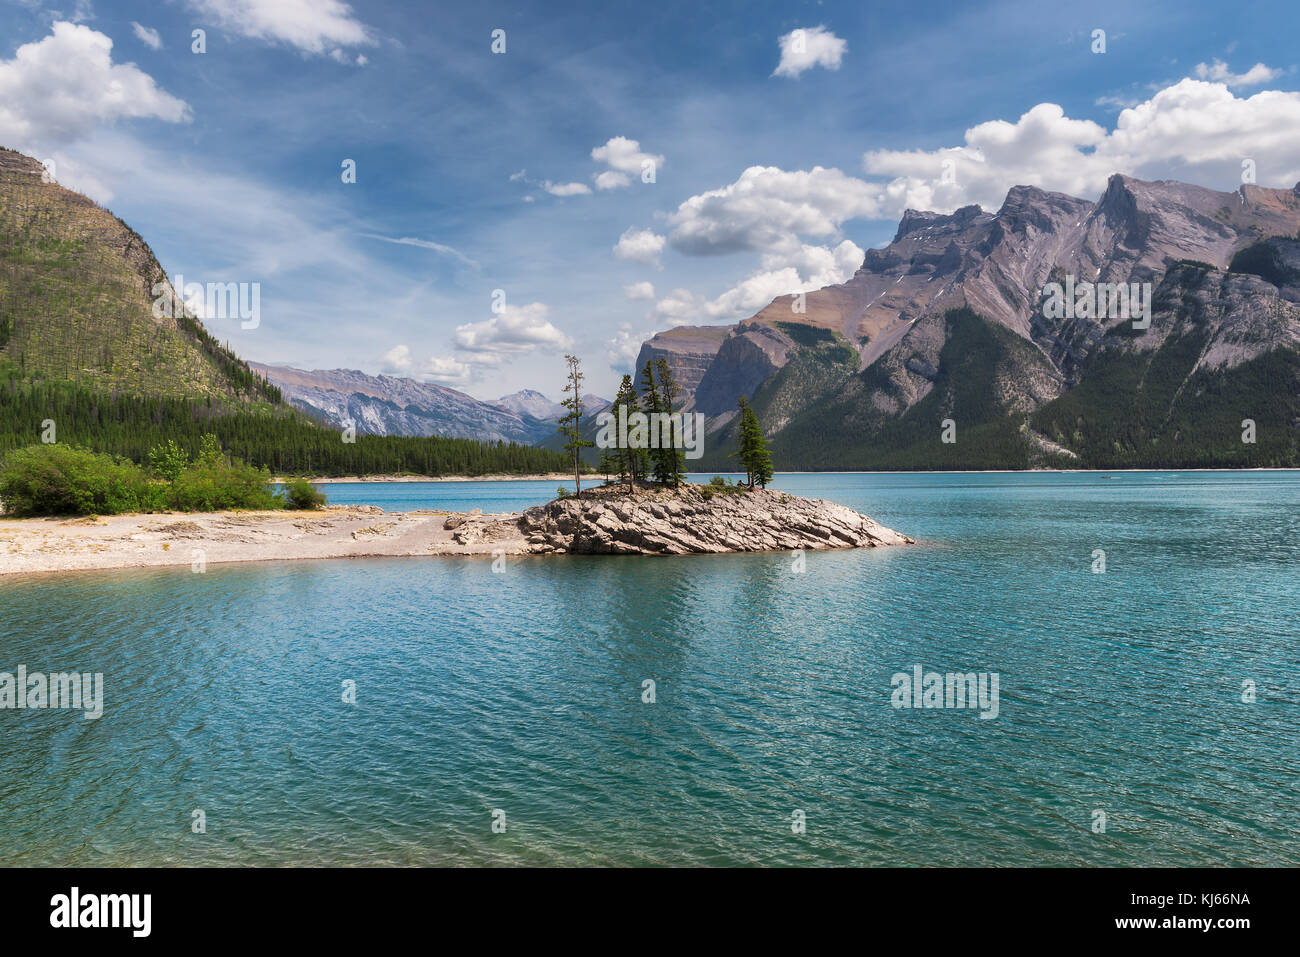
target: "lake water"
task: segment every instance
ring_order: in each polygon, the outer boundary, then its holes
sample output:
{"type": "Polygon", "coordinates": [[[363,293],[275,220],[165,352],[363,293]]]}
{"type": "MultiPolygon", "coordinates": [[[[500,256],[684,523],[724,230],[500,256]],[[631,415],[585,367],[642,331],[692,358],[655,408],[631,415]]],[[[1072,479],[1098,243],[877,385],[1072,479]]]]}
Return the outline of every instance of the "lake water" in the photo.
{"type": "MultiPolygon", "coordinates": [[[[1300,473],[779,475],[776,487],[842,502],[920,540],[918,547],[808,553],[801,573],[794,555],[511,558],[494,574],[490,558],[367,559],[119,571],[0,579],[0,670],[103,672],[106,689],[102,719],[65,711],[0,710],[0,864],[562,864],[1139,865],[1300,864],[1300,473]],[[891,677],[923,670],[998,674],[998,717],[985,721],[977,710],[893,708],[891,677]],[[342,702],[343,681],[355,681],[356,705],[342,702]],[[206,814],[206,833],[192,833],[193,811],[206,814]],[[655,681],[655,703],[642,702],[645,680],[655,681]],[[1105,573],[1094,573],[1096,549],[1105,550],[1105,573]]],[[[329,485],[330,500],[406,508],[510,510],[553,497],[556,483],[329,485]]]]}

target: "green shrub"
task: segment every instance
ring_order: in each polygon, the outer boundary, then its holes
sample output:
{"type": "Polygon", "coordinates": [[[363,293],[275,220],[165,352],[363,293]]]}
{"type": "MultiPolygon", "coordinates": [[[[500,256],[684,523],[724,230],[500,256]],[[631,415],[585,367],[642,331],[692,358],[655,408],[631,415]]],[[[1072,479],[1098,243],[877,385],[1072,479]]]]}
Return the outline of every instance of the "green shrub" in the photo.
{"type": "Polygon", "coordinates": [[[149,457],[151,470],[169,481],[155,481],[131,461],[68,445],[38,445],[10,452],[0,466],[0,500],[6,513],[12,516],[110,514],[133,512],[298,509],[318,508],[326,503],[326,496],[304,479],[291,480],[280,495],[271,490],[269,471],[227,459],[214,436],[206,436],[201,442],[198,456],[188,465],[182,449],[170,441],[156,447],[149,457]]]}
{"type": "Polygon", "coordinates": [[[702,492],[706,499],[711,498],[714,493],[724,493],[730,495],[740,494],[747,489],[743,483],[732,483],[726,477],[719,475],[714,475],[706,486],[702,486],[702,492]]]}
{"type": "Polygon", "coordinates": [[[19,516],[45,515],[117,514],[139,510],[155,498],[145,473],[130,461],[72,446],[51,444],[28,447],[10,452],[0,469],[0,498],[8,514],[19,516]]]}
{"type": "Polygon", "coordinates": [[[182,448],[173,440],[169,439],[165,443],[155,446],[149,453],[147,459],[150,471],[155,475],[169,482],[173,482],[188,465],[188,457],[182,448]]]}
{"type": "Polygon", "coordinates": [[[305,479],[297,479],[289,481],[283,491],[284,502],[287,508],[302,510],[315,509],[325,505],[327,501],[326,496],[305,479]]]}
{"type": "Polygon", "coordinates": [[[205,433],[200,440],[200,448],[195,461],[208,465],[214,465],[224,461],[224,454],[218,437],[211,433],[205,433]]]}
{"type": "Polygon", "coordinates": [[[173,509],[183,511],[214,511],[236,509],[275,509],[283,506],[283,500],[274,495],[269,486],[270,472],[237,462],[229,464],[223,461],[198,461],[182,472],[168,489],[168,504],[173,509]]]}

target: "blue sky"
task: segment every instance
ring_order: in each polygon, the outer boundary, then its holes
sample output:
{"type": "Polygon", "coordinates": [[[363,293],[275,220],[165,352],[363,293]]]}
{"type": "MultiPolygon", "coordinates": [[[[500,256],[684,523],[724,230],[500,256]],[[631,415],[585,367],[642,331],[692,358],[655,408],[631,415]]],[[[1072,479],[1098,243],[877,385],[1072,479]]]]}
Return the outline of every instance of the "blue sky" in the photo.
{"type": "Polygon", "coordinates": [[[565,350],[583,356],[592,389],[609,395],[645,337],[676,324],[736,322],[776,295],[847,279],[867,248],[888,242],[906,205],[948,210],[972,201],[995,209],[1008,187],[1024,181],[1092,198],[1112,171],[1235,189],[1247,158],[1260,185],[1292,187],[1300,177],[1300,104],[1294,3],[1103,3],[1053,12],[1040,2],[962,3],[442,3],[318,0],[10,0],[0,7],[0,143],[54,161],[57,179],[103,202],[147,238],[169,273],[193,281],[261,283],[260,325],[211,318],[209,328],[251,360],[412,375],[490,398],[526,387],[557,395],[565,350]],[[206,30],[206,53],[191,52],[193,29],[206,30]],[[357,183],[342,183],[341,163],[355,160],[357,183]],[[505,53],[491,52],[495,29],[505,30],[505,53]]]}

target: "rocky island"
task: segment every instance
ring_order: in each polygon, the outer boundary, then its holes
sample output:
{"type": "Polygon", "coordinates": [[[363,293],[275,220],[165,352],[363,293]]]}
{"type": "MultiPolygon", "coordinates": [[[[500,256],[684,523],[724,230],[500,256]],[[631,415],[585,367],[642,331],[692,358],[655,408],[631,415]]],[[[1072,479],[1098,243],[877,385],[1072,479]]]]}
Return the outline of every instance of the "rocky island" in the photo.
{"type": "Polygon", "coordinates": [[[569,496],[518,513],[496,514],[425,511],[386,513],[374,506],[332,506],[311,512],[237,511],[196,514],[135,514],[64,519],[38,518],[0,520],[0,575],[105,568],[189,565],[197,571],[216,563],[331,558],[447,555],[638,554],[674,555],[752,551],[870,547],[913,543],[912,539],[844,506],[763,489],[718,491],[715,487],[684,484],[678,488],[639,488],[629,493],[625,485],[586,490],[580,498],[569,496]]]}
{"type": "Polygon", "coordinates": [[[592,554],[677,554],[862,547],[913,543],[912,539],[885,527],[847,507],[819,499],[809,499],[760,488],[741,491],[734,485],[721,492],[710,486],[684,484],[678,488],[641,490],[628,495],[623,486],[606,487],[582,498],[564,498],[525,511],[515,523],[526,538],[529,551],[592,554]]]}

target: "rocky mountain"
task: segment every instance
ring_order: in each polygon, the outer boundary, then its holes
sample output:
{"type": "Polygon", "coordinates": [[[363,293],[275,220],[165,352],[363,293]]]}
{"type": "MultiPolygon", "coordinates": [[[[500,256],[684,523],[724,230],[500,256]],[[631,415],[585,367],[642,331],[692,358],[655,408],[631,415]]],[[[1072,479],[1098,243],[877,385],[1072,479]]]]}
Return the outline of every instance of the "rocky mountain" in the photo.
{"type": "MultiPolygon", "coordinates": [[[[556,423],[567,410],[562,404],[551,400],[541,393],[534,390],[523,390],[495,400],[493,404],[521,415],[528,416],[545,422],[556,423]]],[[[601,410],[610,405],[610,400],[591,394],[583,394],[584,411],[588,412],[601,410]]]]}
{"type": "Polygon", "coordinates": [[[148,245],[133,229],[85,196],[59,186],[35,158],[0,147],[0,366],[10,370],[18,383],[57,379],[107,393],[211,399],[223,405],[242,405],[251,401],[278,402],[278,395],[227,349],[178,301],[168,279],[148,245]],[[168,308],[153,309],[160,298],[168,308]]]}
{"type": "Polygon", "coordinates": [[[540,420],[558,419],[564,408],[538,391],[525,389],[494,400],[492,404],[522,415],[527,415],[540,420]]]}
{"type": "Polygon", "coordinates": [[[701,381],[716,357],[723,343],[731,334],[733,326],[679,326],[655,335],[641,346],[634,368],[639,381],[640,372],[647,362],[654,362],[661,358],[666,359],[675,380],[682,389],[690,408],[694,409],[694,397],[701,381]]]}
{"type": "MultiPolygon", "coordinates": [[[[290,367],[250,363],[251,367],[280,389],[286,401],[311,416],[340,429],[351,423],[360,434],[412,436],[444,436],[534,443],[555,433],[554,421],[494,403],[483,402],[456,390],[403,377],[373,376],[351,369],[307,371],[290,367]]],[[[519,404],[527,409],[527,398],[519,404]]],[[[539,393],[530,394],[544,400],[539,393]]]]}
{"type": "Polygon", "coordinates": [[[1299,314],[1293,273],[1300,225],[1300,191],[1249,186],[1227,193],[1171,181],[1147,182],[1116,174],[1096,202],[1025,186],[1012,188],[996,213],[969,206],[948,214],[908,210],[889,246],[867,251],[862,267],[845,284],[775,301],[748,320],[726,327],[684,327],[659,334],[644,345],[637,366],[660,354],[669,358],[687,395],[687,408],[708,413],[713,430],[707,468],[723,467],[737,394],[750,395],[786,468],[881,467],[1024,467],[1037,464],[1265,464],[1296,460],[1299,314]],[[1137,329],[1131,316],[1070,309],[1067,316],[1044,307],[1044,287],[1055,281],[1072,289],[1095,283],[1150,284],[1150,326],[1137,329]],[[957,442],[941,442],[943,419],[958,424],[957,442]],[[1243,419],[1256,421],[1257,441],[1242,442],[1243,419]]]}

